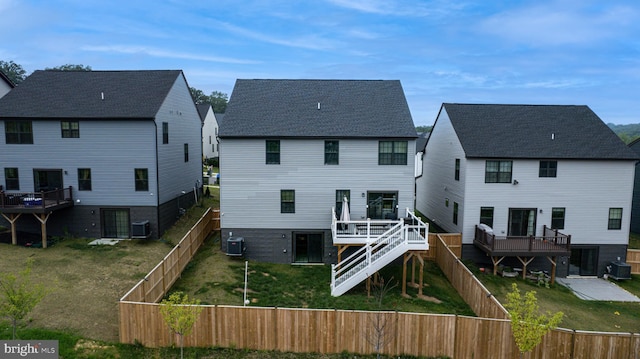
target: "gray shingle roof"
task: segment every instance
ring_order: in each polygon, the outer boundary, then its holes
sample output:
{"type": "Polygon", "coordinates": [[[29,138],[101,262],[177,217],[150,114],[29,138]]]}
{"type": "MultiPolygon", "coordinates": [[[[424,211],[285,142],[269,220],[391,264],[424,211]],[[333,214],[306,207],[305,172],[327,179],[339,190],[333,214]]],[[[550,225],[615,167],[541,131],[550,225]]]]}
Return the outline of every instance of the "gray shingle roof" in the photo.
{"type": "Polygon", "coordinates": [[[208,103],[203,103],[201,104],[196,104],[196,107],[200,117],[202,123],[204,123],[209,109],[212,106],[208,103]]]}
{"type": "Polygon", "coordinates": [[[594,159],[638,159],[637,155],[631,151],[615,133],[587,106],[563,105],[508,105],[486,104],[460,104],[444,103],[443,107],[450,119],[467,157],[474,158],[594,159]]]}
{"type": "Polygon", "coordinates": [[[237,80],[220,126],[220,137],[286,137],[359,138],[413,138],[417,136],[411,115],[400,82],[396,80],[241,80],[237,80]]]}
{"type": "Polygon", "coordinates": [[[28,77],[0,100],[0,118],[81,118],[85,119],[98,118],[154,118],[177,78],[183,73],[179,70],[112,71],[44,71],[38,70],[28,77]]]}

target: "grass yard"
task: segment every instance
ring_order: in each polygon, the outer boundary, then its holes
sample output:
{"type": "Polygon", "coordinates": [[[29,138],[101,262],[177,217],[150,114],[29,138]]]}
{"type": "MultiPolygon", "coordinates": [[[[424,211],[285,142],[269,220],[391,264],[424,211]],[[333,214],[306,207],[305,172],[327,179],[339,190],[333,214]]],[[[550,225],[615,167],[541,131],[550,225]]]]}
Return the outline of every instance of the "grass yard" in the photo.
{"type": "MultiPolygon", "coordinates": [[[[538,303],[542,312],[553,312],[562,311],[564,316],[560,327],[570,329],[593,331],[616,332],[629,332],[640,333],[640,303],[600,301],[588,301],[579,299],[567,288],[558,284],[553,285],[549,288],[542,287],[530,281],[519,278],[505,278],[482,273],[471,265],[472,270],[494,296],[502,303],[506,303],[506,295],[511,289],[511,283],[516,282],[522,293],[533,290],[537,293],[538,303]]],[[[640,275],[633,275],[633,280],[616,282],[622,287],[635,294],[640,296],[640,275]]]]}

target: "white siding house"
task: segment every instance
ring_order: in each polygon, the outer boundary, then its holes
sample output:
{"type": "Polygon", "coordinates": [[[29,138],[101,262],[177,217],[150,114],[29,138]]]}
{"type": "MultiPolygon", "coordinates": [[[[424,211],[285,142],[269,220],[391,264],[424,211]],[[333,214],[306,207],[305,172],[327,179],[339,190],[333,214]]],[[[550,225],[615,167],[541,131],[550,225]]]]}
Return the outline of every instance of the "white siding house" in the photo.
{"type": "MultiPolygon", "coordinates": [[[[543,236],[544,227],[556,229],[570,237],[570,254],[558,257],[556,274],[561,277],[569,275],[603,275],[609,262],[625,257],[628,241],[636,156],[587,106],[477,105],[444,103],[441,108],[424,151],[424,175],[417,180],[416,208],[445,231],[463,233],[463,256],[484,264],[491,264],[486,254],[474,244],[476,224],[484,223],[490,226],[496,236],[511,237],[543,236]]],[[[545,267],[547,261],[537,261],[534,266],[545,267]]]]}
{"type": "Polygon", "coordinates": [[[23,231],[40,232],[40,225],[33,217],[46,218],[48,233],[52,235],[72,235],[93,238],[158,237],[174,223],[180,212],[179,208],[188,206],[194,202],[194,191],[199,191],[202,184],[201,156],[202,148],[200,120],[182,72],[175,70],[156,71],[36,71],[0,100],[0,186],[4,187],[0,206],[1,220],[7,220],[23,214],[15,223],[23,231]],[[49,197],[64,189],[64,200],[72,200],[70,207],[49,207],[49,197]],[[139,235],[134,225],[148,221],[150,230],[139,235]],[[45,198],[36,206],[27,206],[24,198],[45,198]]]}
{"type": "Polygon", "coordinates": [[[349,199],[351,218],[395,218],[403,216],[406,208],[413,209],[414,189],[414,168],[416,131],[399,81],[293,80],[237,80],[220,128],[221,220],[223,244],[230,238],[244,237],[247,247],[246,254],[249,258],[280,263],[336,262],[336,250],[331,239],[332,207],[340,212],[342,197],[349,199]]]}
{"type": "Polygon", "coordinates": [[[201,118],[202,124],[202,136],[203,158],[207,159],[219,157],[219,146],[218,137],[219,121],[224,114],[214,114],[211,104],[198,104],[197,108],[201,118]]]}
{"type": "Polygon", "coordinates": [[[15,86],[11,80],[1,71],[0,72],[0,99],[12,89],[15,87],[15,86]]]}

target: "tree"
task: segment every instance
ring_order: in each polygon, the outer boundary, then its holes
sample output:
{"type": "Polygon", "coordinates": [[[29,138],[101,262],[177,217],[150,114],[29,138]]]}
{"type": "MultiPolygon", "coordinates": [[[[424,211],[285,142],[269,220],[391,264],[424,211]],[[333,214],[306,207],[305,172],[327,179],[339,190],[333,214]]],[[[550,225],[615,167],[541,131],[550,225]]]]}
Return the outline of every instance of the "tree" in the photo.
{"type": "Polygon", "coordinates": [[[397,286],[397,283],[394,283],[393,276],[386,284],[383,276],[373,276],[379,279],[373,283],[372,288],[374,298],[378,307],[378,311],[371,313],[368,317],[372,330],[365,338],[373,347],[378,359],[381,357],[381,351],[395,338],[395,331],[394,322],[389,320],[389,313],[385,313],[381,312],[383,305],[383,300],[390,290],[397,286]]]}
{"type": "Polygon", "coordinates": [[[87,66],[79,64],[66,64],[64,65],[58,66],[51,68],[45,68],[45,70],[66,71],[92,71],[92,68],[89,66],[87,66]]]}
{"type": "Polygon", "coordinates": [[[555,328],[561,321],[563,316],[562,312],[544,314],[538,314],[539,310],[536,296],[536,291],[529,291],[522,297],[516,283],[513,283],[511,292],[507,294],[507,302],[505,305],[511,317],[511,325],[514,337],[522,358],[524,353],[531,351],[541,342],[542,338],[546,333],[555,328]]]}
{"type": "Polygon", "coordinates": [[[16,330],[18,325],[35,307],[46,295],[48,291],[42,284],[32,282],[31,277],[31,268],[34,260],[31,258],[27,260],[26,268],[17,275],[10,273],[4,273],[0,274],[0,295],[3,295],[0,299],[0,315],[6,317],[11,321],[13,328],[13,339],[16,339],[16,330]]]}
{"type": "Polygon", "coordinates": [[[213,91],[209,97],[209,102],[212,106],[214,114],[215,113],[224,113],[226,110],[228,99],[228,98],[227,94],[217,91],[213,91]]]}
{"type": "Polygon", "coordinates": [[[203,91],[192,87],[190,87],[191,96],[192,96],[194,103],[199,104],[207,104],[207,103],[211,105],[214,113],[224,113],[226,109],[228,99],[228,95],[224,93],[217,91],[213,91],[210,96],[205,95],[203,91]]]}
{"type": "Polygon", "coordinates": [[[176,333],[180,338],[181,359],[183,356],[184,336],[190,334],[197,319],[203,308],[199,306],[200,302],[198,299],[192,300],[189,299],[187,294],[178,291],[171,294],[168,299],[164,299],[160,304],[160,313],[172,332],[176,333]]]}
{"type": "Polygon", "coordinates": [[[22,67],[22,66],[12,61],[7,62],[0,60],[0,70],[16,85],[22,82],[26,77],[26,71],[22,67]]]}

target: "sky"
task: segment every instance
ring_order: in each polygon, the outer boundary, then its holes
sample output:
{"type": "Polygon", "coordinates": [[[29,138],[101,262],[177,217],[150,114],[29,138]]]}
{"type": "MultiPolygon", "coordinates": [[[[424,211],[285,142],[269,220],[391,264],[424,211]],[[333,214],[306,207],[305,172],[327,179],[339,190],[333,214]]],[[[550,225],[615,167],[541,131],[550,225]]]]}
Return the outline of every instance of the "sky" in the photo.
{"type": "Polygon", "coordinates": [[[97,70],[183,69],[189,85],[209,94],[218,91],[231,95],[236,79],[364,79],[401,80],[415,126],[433,125],[442,103],[543,104],[588,105],[605,123],[624,124],[640,122],[640,2],[633,0],[604,1],[600,0],[478,0],[474,1],[416,0],[208,0],[128,0],[0,0],[0,60],[16,62],[28,72],[68,64],[81,64],[97,70]]]}

